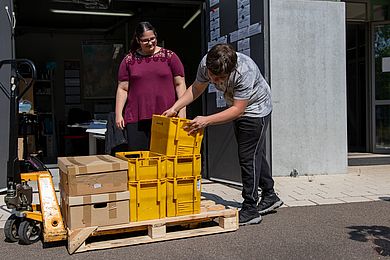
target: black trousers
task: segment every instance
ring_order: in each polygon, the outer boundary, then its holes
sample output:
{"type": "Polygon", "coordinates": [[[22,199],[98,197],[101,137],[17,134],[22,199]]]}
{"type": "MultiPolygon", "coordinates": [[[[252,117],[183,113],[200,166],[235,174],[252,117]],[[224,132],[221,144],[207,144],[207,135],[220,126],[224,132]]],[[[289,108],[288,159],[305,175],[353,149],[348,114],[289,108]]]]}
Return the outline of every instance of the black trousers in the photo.
{"type": "Polygon", "coordinates": [[[270,120],[271,114],[267,115],[268,116],[255,118],[249,117],[242,117],[234,121],[234,128],[238,146],[238,153],[243,186],[242,195],[244,199],[243,203],[249,206],[256,206],[259,198],[258,187],[262,188],[262,194],[273,193],[274,191],[274,183],[269,165],[266,159],[265,146],[265,133],[270,120]]]}
{"type": "Polygon", "coordinates": [[[151,124],[152,120],[148,120],[143,120],[138,122],[126,124],[127,135],[128,143],[128,150],[131,151],[145,151],[149,150],[150,139],[151,133],[151,124]]]}

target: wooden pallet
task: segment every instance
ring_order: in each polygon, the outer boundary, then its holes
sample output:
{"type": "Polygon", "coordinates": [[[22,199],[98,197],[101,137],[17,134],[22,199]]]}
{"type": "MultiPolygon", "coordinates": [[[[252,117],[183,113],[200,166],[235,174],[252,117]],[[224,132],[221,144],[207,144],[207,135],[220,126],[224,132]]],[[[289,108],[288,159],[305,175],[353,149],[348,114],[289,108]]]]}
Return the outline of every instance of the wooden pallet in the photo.
{"type": "Polygon", "coordinates": [[[110,226],[96,226],[72,230],[68,230],[68,250],[69,254],[101,249],[120,247],[175,239],[187,238],[192,237],[225,232],[234,231],[238,229],[238,213],[237,209],[227,209],[222,205],[217,205],[212,201],[205,201],[201,202],[201,213],[192,215],[165,218],[163,219],[150,220],[110,226]],[[119,233],[121,238],[110,239],[109,235],[116,235],[117,238],[119,233]],[[204,227],[204,224],[209,224],[214,222],[218,225],[208,226],[204,227]],[[102,238],[100,241],[89,241],[97,237],[102,238]]]}

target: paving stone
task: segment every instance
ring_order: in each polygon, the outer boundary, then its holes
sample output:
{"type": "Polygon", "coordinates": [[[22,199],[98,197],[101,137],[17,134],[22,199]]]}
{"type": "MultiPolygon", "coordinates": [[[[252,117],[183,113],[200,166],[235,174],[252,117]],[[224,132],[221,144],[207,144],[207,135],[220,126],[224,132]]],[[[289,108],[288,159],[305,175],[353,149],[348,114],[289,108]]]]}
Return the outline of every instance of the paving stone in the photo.
{"type": "Polygon", "coordinates": [[[348,197],[340,198],[340,200],[341,200],[348,203],[356,202],[360,202],[373,201],[372,199],[366,197],[360,196],[356,197],[348,197]]]}
{"type": "Polygon", "coordinates": [[[317,198],[310,198],[309,200],[317,204],[318,205],[336,204],[344,203],[344,202],[338,199],[334,199],[332,198],[328,199],[324,199],[319,197],[317,198]]]}
{"type": "Polygon", "coordinates": [[[346,195],[340,192],[336,192],[332,193],[319,193],[315,194],[322,198],[325,199],[336,199],[346,197],[346,195]]]}
{"type": "Polygon", "coordinates": [[[304,206],[313,206],[318,205],[314,203],[311,201],[305,200],[301,200],[299,201],[294,201],[284,202],[287,207],[291,207],[304,206]]]}

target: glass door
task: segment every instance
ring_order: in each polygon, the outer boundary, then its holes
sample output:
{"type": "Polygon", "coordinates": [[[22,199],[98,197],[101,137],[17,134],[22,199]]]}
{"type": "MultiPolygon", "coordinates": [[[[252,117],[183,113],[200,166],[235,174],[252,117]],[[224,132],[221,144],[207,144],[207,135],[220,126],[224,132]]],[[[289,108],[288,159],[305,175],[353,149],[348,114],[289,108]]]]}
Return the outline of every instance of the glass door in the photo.
{"type": "Polygon", "coordinates": [[[380,24],[373,24],[373,99],[373,142],[374,146],[373,148],[374,152],[381,153],[390,153],[390,23],[384,23],[380,24]]]}

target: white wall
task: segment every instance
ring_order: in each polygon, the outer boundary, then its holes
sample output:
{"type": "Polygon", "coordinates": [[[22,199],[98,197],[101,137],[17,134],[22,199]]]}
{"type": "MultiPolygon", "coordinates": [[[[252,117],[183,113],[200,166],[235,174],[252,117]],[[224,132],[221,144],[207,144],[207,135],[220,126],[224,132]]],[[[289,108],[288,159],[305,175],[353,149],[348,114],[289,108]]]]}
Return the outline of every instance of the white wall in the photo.
{"type": "Polygon", "coordinates": [[[331,1],[270,0],[270,54],[271,84],[274,106],[271,125],[272,129],[272,164],[274,176],[283,175],[289,175],[292,169],[297,169],[300,175],[309,174],[331,174],[347,172],[347,131],[346,102],[345,29],[344,3],[331,1]]]}

